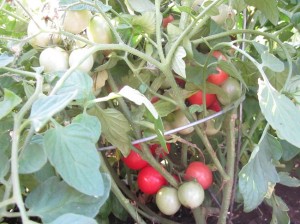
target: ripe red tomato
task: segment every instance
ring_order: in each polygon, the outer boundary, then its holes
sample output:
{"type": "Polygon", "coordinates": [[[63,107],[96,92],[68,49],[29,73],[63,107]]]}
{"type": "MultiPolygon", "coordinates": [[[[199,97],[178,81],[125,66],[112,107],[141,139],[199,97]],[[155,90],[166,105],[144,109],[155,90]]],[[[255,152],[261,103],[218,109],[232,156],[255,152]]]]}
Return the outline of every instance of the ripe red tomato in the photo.
{"type": "MultiPolygon", "coordinates": [[[[216,85],[221,85],[228,79],[229,75],[225,72],[219,68],[217,66],[216,71],[217,69],[218,73],[208,75],[207,81],[216,85]]],[[[214,51],[213,54],[214,57],[218,59],[220,58],[225,61],[227,60],[225,56],[219,51],[214,51]]]]}
{"type": "MultiPolygon", "coordinates": [[[[203,95],[202,91],[198,91],[187,99],[190,104],[195,104],[202,105],[203,103],[202,97],[203,95]]],[[[206,107],[208,107],[213,104],[216,100],[217,99],[215,94],[208,94],[207,92],[206,97],[206,107]]]]}
{"type": "Polygon", "coordinates": [[[146,166],[148,167],[144,167],[139,173],[137,178],[137,182],[140,190],[144,193],[149,194],[154,194],[158,192],[161,188],[163,186],[167,184],[167,182],[165,178],[156,170],[152,167],[150,166],[146,166]]]}
{"type": "Polygon", "coordinates": [[[222,109],[218,100],[215,100],[217,101],[213,101],[215,102],[207,108],[211,110],[212,110],[216,112],[218,112],[222,110],[222,109]]]}
{"type": "Polygon", "coordinates": [[[171,149],[171,144],[169,143],[165,144],[167,145],[168,153],[166,153],[161,145],[158,144],[154,144],[150,145],[150,149],[152,154],[155,156],[156,156],[156,155],[160,157],[158,158],[163,158],[168,154],[169,154],[169,153],[171,149]]]}
{"type": "MultiPolygon", "coordinates": [[[[128,156],[123,158],[122,159],[125,165],[129,168],[133,170],[138,170],[143,168],[147,166],[148,164],[148,162],[142,159],[142,157],[136,152],[132,150],[131,150],[128,156]]],[[[138,144],[133,145],[140,150],[141,148],[142,147],[138,144]]]]}
{"type": "Polygon", "coordinates": [[[170,22],[174,21],[174,17],[171,15],[167,16],[169,17],[163,18],[162,24],[163,28],[166,28],[170,22]]]}
{"type": "Polygon", "coordinates": [[[203,189],[207,189],[212,185],[213,179],[212,171],[210,170],[208,166],[201,162],[193,162],[191,163],[190,163],[185,172],[184,179],[189,180],[191,180],[196,179],[198,182],[203,188],[203,189]]]}

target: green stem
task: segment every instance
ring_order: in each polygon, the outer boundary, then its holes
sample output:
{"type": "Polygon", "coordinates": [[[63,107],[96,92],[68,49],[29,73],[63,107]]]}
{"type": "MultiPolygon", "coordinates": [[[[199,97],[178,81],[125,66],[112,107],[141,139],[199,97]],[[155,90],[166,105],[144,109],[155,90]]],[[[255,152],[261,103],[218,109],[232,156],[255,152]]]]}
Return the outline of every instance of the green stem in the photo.
{"type": "Polygon", "coordinates": [[[226,134],[226,150],[227,154],[226,171],[229,178],[225,183],[225,185],[223,191],[222,203],[218,221],[218,224],[226,224],[227,217],[231,199],[234,176],[235,154],[235,128],[236,112],[236,108],[232,111],[227,113],[224,123],[225,130],[226,134]]]}
{"type": "Polygon", "coordinates": [[[0,208],[6,207],[7,206],[11,204],[14,204],[15,202],[14,198],[10,198],[8,199],[7,199],[3,201],[0,202],[0,208]]]}
{"type": "Polygon", "coordinates": [[[200,207],[198,207],[194,209],[192,209],[192,212],[195,220],[195,224],[206,224],[206,221],[205,216],[204,216],[202,207],[198,206],[200,207]]]}
{"type": "Polygon", "coordinates": [[[36,74],[36,81],[37,79],[36,89],[34,93],[28,100],[24,105],[19,112],[19,113],[14,116],[14,126],[12,139],[13,139],[12,143],[11,158],[11,179],[13,187],[13,196],[16,203],[19,209],[23,223],[25,223],[29,222],[29,220],[27,216],[25,206],[23,201],[20,183],[18,169],[19,166],[18,159],[19,144],[22,130],[20,127],[22,126],[22,121],[25,115],[28,111],[33,103],[39,96],[42,91],[42,89],[43,77],[38,74],[36,74]]]}
{"type": "MultiPolygon", "coordinates": [[[[136,222],[142,224],[146,224],[146,223],[139,214],[138,214],[136,209],[130,202],[123,194],[120,190],[114,179],[112,177],[111,182],[111,189],[121,204],[136,222]]],[[[110,172],[103,158],[102,154],[100,154],[101,164],[101,169],[106,173],[110,173],[110,172]]]]}
{"type": "Polygon", "coordinates": [[[161,62],[163,62],[165,61],[165,57],[162,45],[161,28],[162,14],[161,16],[160,9],[160,4],[161,0],[155,0],[155,4],[156,22],[156,45],[157,49],[160,59],[161,62]]]}
{"type": "Polygon", "coordinates": [[[183,143],[181,150],[181,164],[185,167],[187,167],[187,157],[188,149],[188,145],[184,144],[183,143]]]}
{"type": "Polygon", "coordinates": [[[8,72],[10,72],[14,74],[16,74],[27,77],[31,78],[35,78],[36,77],[36,73],[25,71],[20,70],[7,67],[0,67],[0,69],[2,69],[8,72]]]}

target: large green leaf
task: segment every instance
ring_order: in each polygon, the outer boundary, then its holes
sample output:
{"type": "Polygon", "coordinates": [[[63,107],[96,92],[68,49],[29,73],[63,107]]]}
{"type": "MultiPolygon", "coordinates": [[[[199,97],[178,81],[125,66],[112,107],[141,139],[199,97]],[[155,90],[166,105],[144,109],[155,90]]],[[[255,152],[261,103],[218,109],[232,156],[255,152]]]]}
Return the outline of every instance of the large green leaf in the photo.
{"type": "Polygon", "coordinates": [[[284,139],[294,145],[300,148],[300,137],[299,139],[300,133],[300,111],[289,98],[282,94],[281,94],[274,89],[266,85],[265,81],[259,80],[259,85],[258,96],[260,108],[266,119],[270,124],[277,132],[278,136],[282,139],[284,139]]]}
{"type": "Polygon", "coordinates": [[[95,107],[89,111],[89,113],[98,117],[102,125],[102,130],[103,134],[108,141],[113,145],[117,147],[122,153],[125,156],[129,155],[131,144],[128,133],[131,130],[129,122],[121,112],[115,109],[110,108],[103,110],[101,108],[95,107]]]}
{"type": "Polygon", "coordinates": [[[279,174],[280,180],[280,184],[290,187],[300,187],[300,180],[295,177],[292,177],[288,174],[290,173],[284,172],[280,172],[279,174]]]}
{"type": "Polygon", "coordinates": [[[163,100],[159,100],[153,104],[158,113],[161,117],[164,117],[176,110],[176,105],[175,105],[172,103],[168,101],[163,100]]]}
{"type": "Polygon", "coordinates": [[[19,159],[19,173],[24,174],[32,173],[37,171],[41,169],[46,163],[47,161],[47,157],[43,147],[43,136],[39,135],[35,135],[37,136],[33,136],[32,140],[30,142],[25,148],[22,152],[19,159]]]}
{"type": "Polygon", "coordinates": [[[279,177],[275,168],[272,162],[273,159],[278,160],[281,156],[281,147],[278,141],[272,136],[267,134],[263,139],[260,144],[255,147],[248,162],[242,169],[239,174],[239,188],[244,200],[244,211],[249,212],[257,207],[263,200],[268,191],[269,182],[274,184],[279,182],[279,177]]]}
{"type": "Polygon", "coordinates": [[[78,91],[73,89],[72,91],[61,94],[49,96],[42,96],[37,100],[33,103],[31,110],[30,117],[29,117],[32,121],[32,123],[36,131],[38,131],[50,120],[53,115],[62,110],[76,97],[78,91]]]}
{"type": "Polygon", "coordinates": [[[71,213],[67,213],[59,217],[49,224],[64,224],[68,223],[77,224],[97,224],[97,222],[96,220],[89,217],[88,217],[81,215],[71,213]]]}
{"type": "Polygon", "coordinates": [[[99,196],[104,194],[103,181],[99,170],[100,166],[100,160],[95,145],[96,142],[99,138],[101,130],[101,126],[99,121],[96,117],[85,114],[76,116],[71,125],[64,127],[58,125],[54,128],[47,131],[44,137],[44,147],[49,160],[58,172],[67,183],[79,191],[88,195],[95,196],[99,196]]]}
{"type": "MultiPolygon", "coordinates": [[[[67,184],[63,181],[62,181],[57,177],[52,177],[48,179],[36,188],[31,192],[29,194],[25,202],[26,206],[29,210],[28,209],[28,214],[32,216],[36,216],[40,217],[43,221],[43,223],[47,223],[53,221],[62,215],[70,213],[83,215],[89,217],[95,217],[99,211],[101,207],[107,199],[109,195],[111,183],[109,175],[103,174],[103,183],[102,188],[104,189],[104,193],[101,197],[89,196],[81,193],[72,188],[67,184]]],[[[67,223],[74,223],[72,222],[64,222],[67,223]]]]}
{"type": "Polygon", "coordinates": [[[277,25],[279,17],[279,11],[277,7],[277,1],[275,0],[263,0],[265,1],[257,0],[245,0],[246,3],[255,7],[263,13],[265,17],[271,21],[274,25],[277,25]]]}
{"type": "Polygon", "coordinates": [[[271,54],[266,51],[264,51],[261,55],[262,62],[263,66],[267,67],[273,71],[276,72],[282,72],[284,69],[284,63],[276,57],[275,56],[271,54]]]}
{"type": "Polygon", "coordinates": [[[7,89],[4,89],[4,97],[3,101],[0,102],[0,119],[1,119],[11,112],[14,108],[22,102],[22,99],[13,92],[7,89]]]}

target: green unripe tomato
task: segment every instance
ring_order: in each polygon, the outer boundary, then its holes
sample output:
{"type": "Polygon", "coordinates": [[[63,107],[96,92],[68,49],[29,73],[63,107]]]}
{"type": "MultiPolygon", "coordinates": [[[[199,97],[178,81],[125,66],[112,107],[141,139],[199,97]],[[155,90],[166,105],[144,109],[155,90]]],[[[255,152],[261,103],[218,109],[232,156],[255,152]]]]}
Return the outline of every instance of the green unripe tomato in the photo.
{"type": "Polygon", "coordinates": [[[217,93],[217,98],[221,104],[226,105],[228,105],[238,99],[242,94],[242,90],[239,82],[235,79],[230,77],[221,85],[221,88],[224,90],[225,94],[226,95],[218,95],[217,93]]]}
{"type": "Polygon", "coordinates": [[[63,49],[59,47],[51,47],[44,49],[41,53],[39,59],[40,66],[42,66],[44,67],[44,71],[48,73],[48,72],[52,72],[63,71],[67,70],[69,66],[68,60],[69,56],[67,52],[63,49]]]}
{"type": "Polygon", "coordinates": [[[157,192],[156,197],[156,202],[157,206],[162,213],[166,215],[172,215],[176,213],[179,209],[181,207],[181,203],[179,201],[177,191],[175,188],[171,187],[163,187],[157,192]]]}
{"type": "Polygon", "coordinates": [[[199,206],[203,203],[205,195],[202,187],[198,182],[194,181],[189,181],[191,182],[186,182],[181,185],[180,186],[178,189],[178,198],[181,204],[186,207],[192,209],[193,209],[199,206]]]}
{"type": "Polygon", "coordinates": [[[91,12],[87,10],[80,10],[78,11],[67,11],[64,18],[63,25],[64,30],[71,33],[76,34],[80,33],[84,30],[85,30],[88,25],[90,20],[92,16],[91,12]]]}
{"type": "MultiPolygon", "coordinates": [[[[70,67],[78,63],[82,60],[84,55],[87,53],[88,49],[86,48],[80,48],[73,50],[70,54],[69,59],[69,63],[70,67]]],[[[84,60],[77,68],[77,69],[82,71],[85,72],[89,72],[92,68],[94,63],[94,59],[92,54],[90,54],[87,59],[84,60]]]]}

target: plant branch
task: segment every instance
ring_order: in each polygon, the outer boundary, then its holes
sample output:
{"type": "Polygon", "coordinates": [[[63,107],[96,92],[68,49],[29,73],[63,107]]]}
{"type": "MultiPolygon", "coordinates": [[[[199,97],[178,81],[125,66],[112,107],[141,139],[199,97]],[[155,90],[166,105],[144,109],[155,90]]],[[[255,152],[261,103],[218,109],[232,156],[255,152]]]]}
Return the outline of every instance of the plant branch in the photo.
{"type": "Polygon", "coordinates": [[[235,153],[235,129],[236,113],[236,109],[233,110],[227,114],[225,119],[224,124],[226,135],[226,150],[227,154],[226,169],[227,174],[229,178],[225,183],[225,185],[223,191],[222,203],[219,217],[218,222],[218,224],[226,224],[226,222],[228,215],[228,211],[230,204],[231,200],[232,190],[234,178],[235,153]]]}

